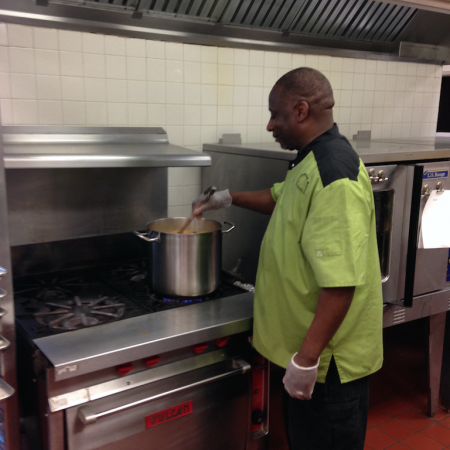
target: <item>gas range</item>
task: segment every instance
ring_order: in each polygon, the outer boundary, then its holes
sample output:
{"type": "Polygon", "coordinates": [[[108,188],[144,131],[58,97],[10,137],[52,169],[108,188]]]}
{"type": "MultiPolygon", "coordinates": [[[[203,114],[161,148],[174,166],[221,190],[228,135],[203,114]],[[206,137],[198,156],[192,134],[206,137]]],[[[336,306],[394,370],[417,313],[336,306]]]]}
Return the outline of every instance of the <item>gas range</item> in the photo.
{"type": "Polygon", "coordinates": [[[170,297],[156,293],[150,288],[147,277],[146,259],[140,259],[97,267],[16,278],[14,284],[16,311],[16,321],[30,339],[35,339],[66,332],[79,330],[157,312],[228,297],[247,292],[232,284],[234,280],[224,273],[224,279],[214,292],[200,297],[170,297]]]}

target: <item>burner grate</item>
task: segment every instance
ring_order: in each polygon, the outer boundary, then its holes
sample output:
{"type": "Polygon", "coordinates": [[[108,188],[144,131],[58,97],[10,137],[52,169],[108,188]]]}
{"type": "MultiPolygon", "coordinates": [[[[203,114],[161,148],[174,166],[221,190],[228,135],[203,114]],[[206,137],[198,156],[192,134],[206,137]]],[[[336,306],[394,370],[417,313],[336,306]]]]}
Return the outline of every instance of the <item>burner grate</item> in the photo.
{"type": "Polygon", "coordinates": [[[18,322],[32,338],[104,324],[148,313],[148,311],[137,303],[116,291],[88,272],[82,271],[71,271],[52,274],[14,279],[14,287],[16,306],[16,318],[18,322]]]}

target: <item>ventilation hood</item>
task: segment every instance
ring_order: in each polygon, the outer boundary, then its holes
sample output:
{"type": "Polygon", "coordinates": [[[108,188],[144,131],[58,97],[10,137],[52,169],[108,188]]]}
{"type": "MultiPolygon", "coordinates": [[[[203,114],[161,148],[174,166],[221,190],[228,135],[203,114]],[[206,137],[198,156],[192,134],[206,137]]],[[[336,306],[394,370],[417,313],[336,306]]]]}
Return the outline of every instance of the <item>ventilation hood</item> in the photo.
{"type": "Polygon", "coordinates": [[[0,21],[67,29],[73,29],[136,37],[212,45],[240,47],[293,52],[339,54],[343,56],[357,56],[371,57],[366,53],[374,53],[374,57],[402,57],[432,61],[437,63],[450,62],[450,3],[445,0],[412,0],[389,3],[371,0],[2,0],[0,8],[0,21]]]}

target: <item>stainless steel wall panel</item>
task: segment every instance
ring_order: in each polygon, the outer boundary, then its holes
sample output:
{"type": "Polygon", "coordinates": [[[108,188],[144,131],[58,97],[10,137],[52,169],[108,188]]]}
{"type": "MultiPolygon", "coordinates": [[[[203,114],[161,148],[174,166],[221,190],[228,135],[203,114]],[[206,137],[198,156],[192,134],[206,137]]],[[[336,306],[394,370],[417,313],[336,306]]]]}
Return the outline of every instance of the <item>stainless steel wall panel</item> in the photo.
{"type": "Polygon", "coordinates": [[[147,222],[167,216],[167,168],[100,168],[98,169],[38,169],[32,170],[12,169],[7,171],[9,224],[11,231],[11,245],[19,245],[55,241],[93,236],[117,234],[145,228],[147,222]]]}
{"type": "MultiPolygon", "coordinates": [[[[257,190],[264,189],[285,179],[288,168],[289,159],[294,159],[297,153],[286,151],[271,151],[264,148],[255,151],[252,147],[242,148],[236,148],[236,146],[204,145],[204,151],[211,155],[213,162],[211,168],[202,171],[202,186],[216,185],[218,189],[251,190],[257,190]]],[[[209,212],[205,215],[221,222],[227,220],[236,224],[236,232],[232,237],[230,233],[223,236],[223,269],[231,270],[239,258],[242,262],[240,270],[244,278],[251,283],[255,282],[260,247],[270,216],[232,206],[219,211],[209,212]]]]}

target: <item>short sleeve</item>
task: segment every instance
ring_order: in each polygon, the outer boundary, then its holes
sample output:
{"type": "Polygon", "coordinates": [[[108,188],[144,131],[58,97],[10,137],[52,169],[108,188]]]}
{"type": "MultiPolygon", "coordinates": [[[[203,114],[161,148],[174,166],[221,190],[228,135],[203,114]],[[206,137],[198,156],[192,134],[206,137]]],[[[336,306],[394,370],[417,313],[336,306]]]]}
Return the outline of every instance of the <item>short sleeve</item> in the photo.
{"type": "Polygon", "coordinates": [[[356,286],[365,284],[370,227],[374,227],[373,204],[368,202],[368,198],[361,183],[347,179],[340,179],[325,187],[313,198],[301,239],[301,246],[306,258],[311,266],[319,287],[333,287],[356,286]]]}
{"type": "Polygon", "coordinates": [[[279,182],[281,183],[275,183],[271,189],[271,193],[274,200],[276,203],[283,189],[284,183],[285,182],[279,182]]]}

